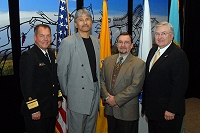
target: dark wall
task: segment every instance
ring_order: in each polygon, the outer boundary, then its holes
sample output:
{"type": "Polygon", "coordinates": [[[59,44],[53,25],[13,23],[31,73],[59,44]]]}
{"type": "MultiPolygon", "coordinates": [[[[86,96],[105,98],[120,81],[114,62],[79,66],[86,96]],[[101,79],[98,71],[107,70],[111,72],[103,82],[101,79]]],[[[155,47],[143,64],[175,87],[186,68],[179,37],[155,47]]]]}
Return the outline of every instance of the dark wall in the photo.
{"type": "Polygon", "coordinates": [[[199,45],[200,39],[200,29],[199,25],[200,15],[199,16],[200,8],[200,2],[196,0],[188,0],[186,1],[185,2],[185,12],[184,37],[184,45],[183,49],[186,53],[188,57],[190,65],[189,82],[188,89],[186,94],[186,98],[195,97],[200,98],[200,87],[198,83],[200,82],[200,51],[199,53],[200,47],[200,43],[199,45]]]}
{"type": "Polygon", "coordinates": [[[20,110],[22,99],[22,95],[20,90],[19,79],[18,77],[12,76],[6,76],[4,77],[0,77],[0,108],[1,106],[0,113],[0,120],[1,118],[0,131],[2,133],[21,133],[25,130],[24,123],[22,115],[20,115],[20,110]]]}
{"type": "Polygon", "coordinates": [[[10,25],[11,39],[12,49],[13,63],[14,71],[14,75],[10,76],[0,76],[0,105],[1,109],[0,110],[0,122],[1,120],[0,128],[0,132],[3,133],[21,133],[25,131],[25,128],[23,118],[20,114],[20,109],[22,100],[22,96],[20,88],[19,75],[19,61],[21,53],[20,36],[20,31],[19,10],[19,0],[8,0],[9,7],[10,25]]]}

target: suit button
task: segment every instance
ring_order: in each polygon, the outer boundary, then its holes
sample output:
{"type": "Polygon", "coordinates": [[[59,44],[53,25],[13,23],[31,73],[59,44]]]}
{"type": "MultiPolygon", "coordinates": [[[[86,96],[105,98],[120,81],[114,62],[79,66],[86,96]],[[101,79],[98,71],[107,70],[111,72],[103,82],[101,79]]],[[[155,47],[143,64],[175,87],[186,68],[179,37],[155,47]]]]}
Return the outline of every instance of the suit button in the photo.
{"type": "Polygon", "coordinates": [[[82,64],[81,66],[83,67],[85,65],[82,64]]]}
{"type": "Polygon", "coordinates": [[[51,86],[54,87],[54,85],[51,86]]]}
{"type": "Polygon", "coordinates": [[[84,89],[84,87],[81,88],[84,89]]]}
{"type": "Polygon", "coordinates": [[[84,76],[81,77],[84,78],[84,76]]]}
{"type": "Polygon", "coordinates": [[[54,97],[54,94],[53,95],[54,97]]]}

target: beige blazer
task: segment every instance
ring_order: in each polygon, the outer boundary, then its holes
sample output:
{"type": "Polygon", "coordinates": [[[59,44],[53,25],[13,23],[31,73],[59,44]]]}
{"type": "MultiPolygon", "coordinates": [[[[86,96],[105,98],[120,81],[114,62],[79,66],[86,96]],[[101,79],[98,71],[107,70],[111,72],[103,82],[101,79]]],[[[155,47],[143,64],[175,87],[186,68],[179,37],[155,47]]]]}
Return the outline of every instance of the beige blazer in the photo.
{"type": "Polygon", "coordinates": [[[117,104],[118,104],[120,108],[111,107],[107,104],[105,104],[105,114],[108,115],[113,116],[118,119],[129,121],[137,120],[139,117],[139,104],[138,99],[140,91],[141,92],[144,80],[145,74],[145,63],[140,59],[136,57],[131,54],[128,55],[126,59],[122,65],[119,73],[115,83],[114,89],[111,89],[111,84],[113,71],[118,55],[117,53],[116,55],[110,56],[105,59],[103,65],[101,73],[101,93],[102,99],[106,98],[108,93],[115,96],[115,100],[117,104]]]}

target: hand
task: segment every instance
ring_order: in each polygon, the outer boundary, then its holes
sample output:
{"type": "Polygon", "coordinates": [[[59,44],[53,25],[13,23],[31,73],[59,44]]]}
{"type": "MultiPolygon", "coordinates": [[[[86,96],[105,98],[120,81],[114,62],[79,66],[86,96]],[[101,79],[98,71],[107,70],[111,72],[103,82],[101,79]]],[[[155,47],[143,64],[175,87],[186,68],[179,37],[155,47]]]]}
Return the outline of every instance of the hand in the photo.
{"type": "Polygon", "coordinates": [[[141,117],[144,117],[146,115],[143,113],[141,113],[141,117]]]}
{"type": "Polygon", "coordinates": [[[58,101],[58,108],[61,108],[62,104],[62,101],[58,101]]]}
{"type": "Polygon", "coordinates": [[[106,103],[110,105],[111,107],[115,107],[113,106],[117,105],[116,108],[118,106],[116,102],[115,101],[114,96],[113,96],[108,93],[109,98],[106,100],[106,103]]]}
{"type": "Polygon", "coordinates": [[[146,113],[141,113],[141,116],[144,117],[146,122],[148,123],[148,119],[145,114],[146,113]]]}
{"type": "Polygon", "coordinates": [[[173,120],[175,116],[175,114],[168,111],[165,111],[164,118],[167,120],[173,120]]]}
{"type": "Polygon", "coordinates": [[[35,120],[39,120],[41,116],[41,112],[39,111],[37,112],[32,114],[32,119],[35,120]]]}
{"type": "Polygon", "coordinates": [[[119,108],[119,106],[117,104],[113,107],[118,108],[119,108]]]}

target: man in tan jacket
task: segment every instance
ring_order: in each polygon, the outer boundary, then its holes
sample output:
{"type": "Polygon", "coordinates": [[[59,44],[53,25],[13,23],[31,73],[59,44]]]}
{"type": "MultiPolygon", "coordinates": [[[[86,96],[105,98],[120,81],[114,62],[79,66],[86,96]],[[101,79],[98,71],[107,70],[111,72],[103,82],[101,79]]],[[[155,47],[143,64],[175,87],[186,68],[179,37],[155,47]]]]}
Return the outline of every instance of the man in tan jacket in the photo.
{"type": "Polygon", "coordinates": [[[144,79],[145,71],[145,63],[140,59],[132,55],[130,52],[133,47],[133,43],[132,38],[127,32],[123,32],[125,33],[120,34],[118,38],[117,47],[120,54],[113,55],[108,57],[104,60],[102,69],[101,74],[101,95],[105,102],[105,114],[107,115],[108,123],[108,133],[133,133],[131,132],[137,133],[138,131],[139,108],[138,98],[139,94],[142,89],[144,79]]]}

